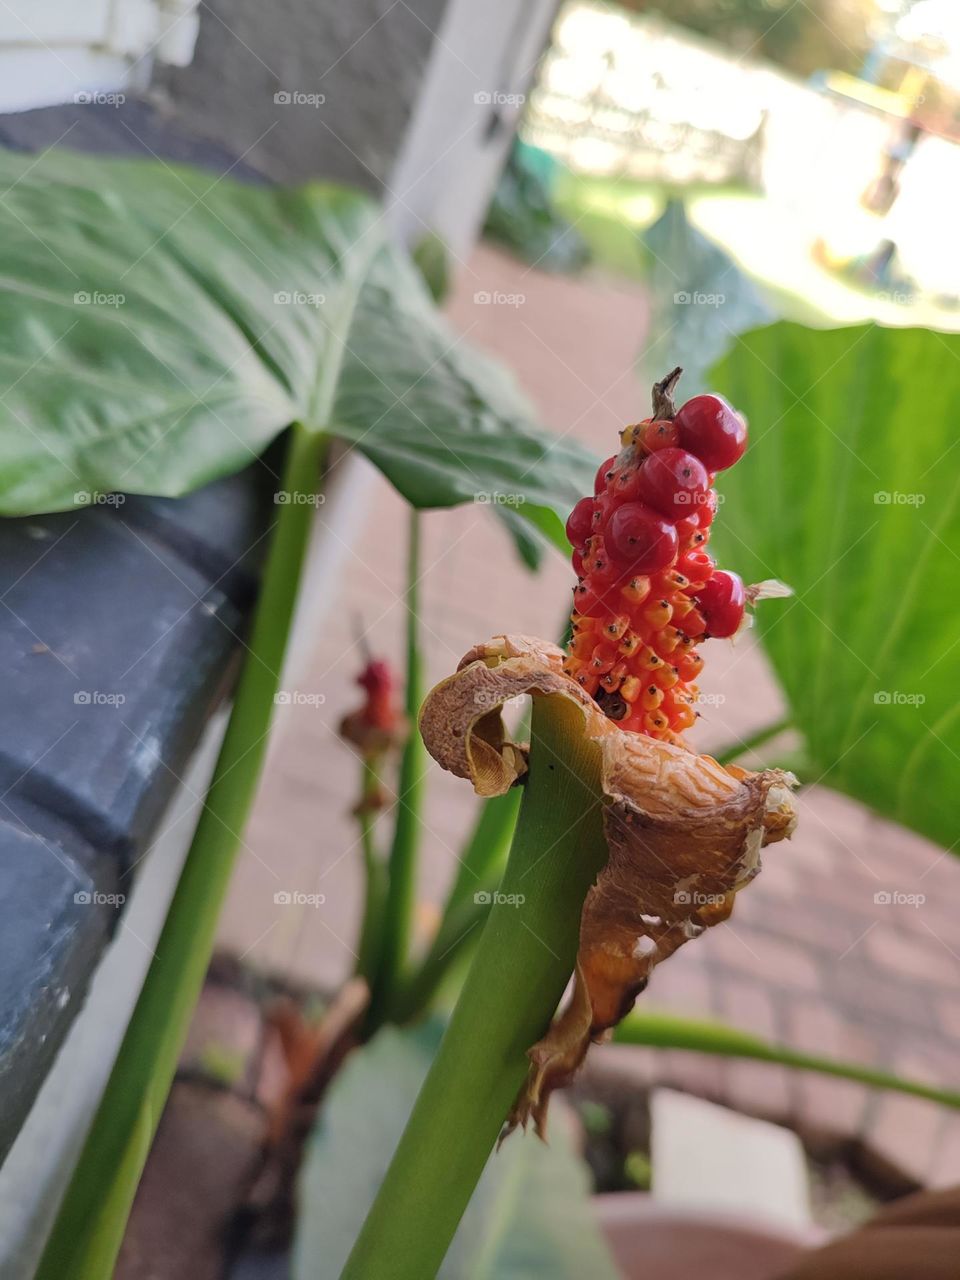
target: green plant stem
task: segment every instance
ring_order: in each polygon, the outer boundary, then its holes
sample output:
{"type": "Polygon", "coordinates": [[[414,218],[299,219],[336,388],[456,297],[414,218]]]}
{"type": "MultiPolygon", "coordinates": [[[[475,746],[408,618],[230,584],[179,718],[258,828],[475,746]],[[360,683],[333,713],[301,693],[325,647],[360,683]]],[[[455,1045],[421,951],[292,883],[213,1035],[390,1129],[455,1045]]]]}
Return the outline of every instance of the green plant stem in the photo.
{"type": "Polygon", "coordinates": [[[417,727],[420,706],[424,695],[423,665],[419,639],[420,519],[417,509],[410,508],[406,593],[406,713],[409,724],[409,732],[400,767],[394,834],[388,864],[388,878],[383,923],[381,961],[372,993],[366,1026],[368,1036],[387,1018],[401,980],[408,953],[415,899],[417,866],[422,825],[421,816],[427,754],[417,727]]]}
{"type": "Polygon", "coordinates": [[[365,893],[356,969],[357,976],[363,977],[372,988],[379,967],[386,889],[386,868],[376,848],[375,837],[376,812],[375,803],[380,794],[381,784],[376,760],[368,758],[363,761],[362,770],[361,804],[358,816],[364,865],[365,893]]]}
{"type": "MultiPolygon", "coordinates": [[[[292,501],[277,506],[277,521],[262,582],[247,656],[237,685],[231,716],[196,831],[143,987],[36,1275],[37,1280],[106,1280],[111,1276],[136,1188],[173,1079],[177,1061],[204,978],[213,946],[218,916],[260,774],[314,507],[308,503],[292,501]]],[[[296,424],[291,433],[281,488],[290,493],[314,493],[324,446],[324,436],[296,424]]]]}
{"type": "Polygon", "coordinates": [[[442,981],[470,941],[478,938],[478,926],[485,918],[487,907],[474,899],[477,892],[490,891],[499,884],[501,867],[508,853],[520,806],[522,788],[515,787],[505,794],[482,802],[472,834],[464,850],[457,875],[445,903],[439,928],[425,956],[398,996],[393,1014],[398,1022],[408,1021],[426,1010],[442,981]]]}
{"type": "Polygon", "coordinates": [[[581,711],[565,699],[534,698],[530,772],[499,900],[491,908],[459,1001],[384,1181],[343,1273],[343,1280],[427,1280],[436,1274],[527,1069],[526,1050],[545,1032],[574,966],[583,899],[608,855],[601,822],[598,748],[584,739],[581,711]],[[521,906],[505,900],[510,895],[521,895],[521,906]]]}
{"type": "Polygon", "coordinates": [[[755,732],[738,743],[733,743],[713,754],[715,759],[722,765],[731,763],[746,753],[765,744],[793,726],[792,718],[788,716],[755,732]]]}
{"type": "Polygon", "coordinates": [[[890,1073],[859,1064],[849,1063],[800,1052],[788,1047],[767,1042],[752,1034],[711,1020],[690,1019],[651,1010],[629,1014],[614,1031],[615,1043],[687,1050],[721,1056],[755,1059],[808,1070],[922,1098],[960,1109],[960,1093],[901,1078],[890,1073]]]}

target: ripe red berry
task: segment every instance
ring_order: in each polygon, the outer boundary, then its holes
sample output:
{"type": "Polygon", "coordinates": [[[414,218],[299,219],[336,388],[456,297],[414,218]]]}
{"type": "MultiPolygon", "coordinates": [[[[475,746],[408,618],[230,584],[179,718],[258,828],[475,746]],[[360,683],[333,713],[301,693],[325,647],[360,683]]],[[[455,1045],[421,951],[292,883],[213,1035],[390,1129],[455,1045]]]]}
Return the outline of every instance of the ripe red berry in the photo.
{"type": "Polygon", "coordinates": [[[590,498],[583,498],[574,507],[566,523],[566,535],[572,546],[578,550],[582,550],[593,529],[593,522],[594,500],[590,498]]]}
{"type": "Polygon", "coordinates": [[[747,426],[745,420],[721,396],[706,394],[693,397],[678,410],[675,419],[682,446],[697,456],[709,471],[719,471],[732,467],[742,456],[747,446],[747,426]]]}
{"type": "Polygon", "coordinates": [[[677,520],[693,514],[705,500],[709,487],[708,475],[701,461],[686,450],[671,447],[661,449],[647,457],[640,468],[639,496],[642,500],[663,514],[677,520]]]}
{"type": "Polygon", "coordinates": [[[605,491],[607,483],[616,461],[616,455],[613,455],[602,463],[596,474],[594,485],[594,494],[599,495],[605,491]]]}
{"type": "Polygon", "coordinates": [[[705,621],[708,634],[713,637],[729,637],[736,633],[743,618],[745,606],[745,592],[743,582],[737,574],[725,571],[715,571],[708,582],[696,595],[697,603],[705,621]]]}
{"type": "Polygon", "coordinates": [[[657,512],[639,502],[628,502],[618,507],[612,514],[607,531],[607,550],[612,557],[638,574],[647,574],[665,567],[675,558],[679,546],[675,528],[657,512]]]}
{"type": "Polygon", "coordinates": [[[667,447],[676,447],[680,442],[680,435],[675,421],[668,419],[651,419],[643,423],[639,438],[639,444],[649,452],[654,452],[667,447]]]}

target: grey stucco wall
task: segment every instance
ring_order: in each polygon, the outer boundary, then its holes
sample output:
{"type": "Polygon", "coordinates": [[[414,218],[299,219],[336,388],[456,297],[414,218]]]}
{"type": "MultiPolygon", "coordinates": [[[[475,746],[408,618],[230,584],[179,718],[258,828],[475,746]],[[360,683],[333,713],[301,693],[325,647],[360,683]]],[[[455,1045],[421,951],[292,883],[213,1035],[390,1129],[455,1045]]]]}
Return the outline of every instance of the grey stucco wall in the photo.
{"type": "Polygon", "coordinates": [[[273,0],[209,0],[201,6],[201,23],[194,61],[186,69],[158,68],[152,89],[166,99],[178,123],[216,141],[278,181],[298,181],[321,175],[379,192],[390,173],[422,85],[425,68],[448,0],[273,0]],[[292,102],[278,106],[273,97],[279,92],[325,96],[322,106],[292,102]]]}

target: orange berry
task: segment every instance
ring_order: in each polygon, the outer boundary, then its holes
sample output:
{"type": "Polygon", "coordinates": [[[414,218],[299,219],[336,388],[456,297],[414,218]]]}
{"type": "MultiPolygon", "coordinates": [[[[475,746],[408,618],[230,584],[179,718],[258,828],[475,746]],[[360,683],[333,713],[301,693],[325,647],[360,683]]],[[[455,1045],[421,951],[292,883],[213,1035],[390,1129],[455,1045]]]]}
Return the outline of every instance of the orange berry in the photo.
{"type": "Polygon", "coordinates": [[[642,686],[638,677],[634,675],[626,676],[619,690],[620,695],[626,702],[631,703],[635,702],[640,697],[642,686]]]}
{"type": "Polygon", "coordinates": [[[621,594],[629,601],[634,604],[642,603],[650,593],[651,585],[649,577],[642,575],[632,577],[621,589],[621,594]]]}
{"type": "Polygon", "coordinates": [[[664,699],[664,691],[654,684],[651,684],[644,687],[640,697],[640,705],[646,711],[655,711],[659,709],[664,699]]]}
{"type": "Polygon", "coordinates": [[[673,615],[673,608],[667,599],[661,598],[656,600],[644,610],[643,616],[648,625],[654,630],[658,631],[669,623],[673,615]]]}

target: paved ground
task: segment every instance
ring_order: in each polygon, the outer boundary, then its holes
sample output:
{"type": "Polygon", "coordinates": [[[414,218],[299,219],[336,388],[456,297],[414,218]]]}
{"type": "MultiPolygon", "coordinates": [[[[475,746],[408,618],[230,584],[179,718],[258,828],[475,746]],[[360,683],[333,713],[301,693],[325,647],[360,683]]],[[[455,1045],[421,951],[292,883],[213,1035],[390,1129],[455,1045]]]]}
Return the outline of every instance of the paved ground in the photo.
{"type": "MultiPolygon", "coordinates": [[[[735,920],[692,944],[657,972],[647,999],[680,1012],[710,1014],[810,1051],[856,1059],[956,1087],[960,1031],[960,867],[935,847],[822,788],[812,787],[801,796],[801,824],[795,840],[770,851],[764,873],[738,904],[735,920]],[[898,905],[882,897],[924,894],[922,906],[898,905]]],[[[396,657],[400,649],[404,513],[401,504],[381,482],[328,629],[319,639],[306,691],[324,694],[324,704],[292,707],[248,831],[248,850],[232,889],[220,940],[252,964],[332,985],[349,969],[357,913],[359,857],[349,813],[356,790],[356,762],[336,738],[336,724],[356,698],[351,682],[361,662],[352,638],[355,616],[362,616],[376,651],[396,657]],[[326,895],[322,908],[275,906],[274,893],[293,889],[326,895]]],[[[643,295],[637,288],[568,281],[528,271],[492,249],[480,247],[463,275],[449,311],[456,329],[510,365],[547,423],[588,443],[602,456],[613,448],[619,426],[646,414],[647,398],[632,369],[641,345],[649,341],[643,295]],[[475,303],[473,294],[523,294],[521,305],[475,303]]],[[[822,1142],[857,1139],[914,1180],[941,1183],[960,1179],[960,1118],[931,1104],[759,1064],[713,1062],[689,1054],[633,1052],[635,1069],[752,1112],[795,1122],[822,1142]]],[[[427,517],[423,613],[429,677],[441,678],[473,642],[503,629],[553,636],[558,632],[570,582],[559,560],[533,579],[519,566],[488,508],[471,506],[427,517]]],[[[716,748],[770,722],[779,710],[779,695],[761,654],[749,641],[737,647],[713,644],[701,687],[725,698],[697,727],[699,745],[716,748]]],[[[473,806],[468,787],[432,769],[420,925],[428,930],[473,806]]]]}

